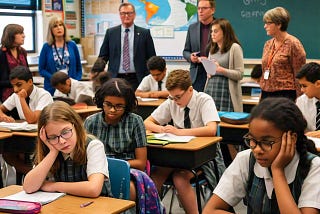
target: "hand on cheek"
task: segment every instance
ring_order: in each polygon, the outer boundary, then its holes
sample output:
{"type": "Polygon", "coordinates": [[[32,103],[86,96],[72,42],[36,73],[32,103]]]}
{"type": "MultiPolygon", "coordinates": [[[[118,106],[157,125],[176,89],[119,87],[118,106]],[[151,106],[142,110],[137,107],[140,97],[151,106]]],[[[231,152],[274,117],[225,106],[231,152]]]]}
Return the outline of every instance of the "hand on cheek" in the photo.
{"type": "Polygon", "coordinates": [[[293,159],[295,153],[296,141],[297,140],[296,133],[291,133],[293,132],[289,131],[283,134],[281,142],[281,146],[278,154],[274,160],[271,166],[272,169],[284,169],[287,164],[293,159]]]}

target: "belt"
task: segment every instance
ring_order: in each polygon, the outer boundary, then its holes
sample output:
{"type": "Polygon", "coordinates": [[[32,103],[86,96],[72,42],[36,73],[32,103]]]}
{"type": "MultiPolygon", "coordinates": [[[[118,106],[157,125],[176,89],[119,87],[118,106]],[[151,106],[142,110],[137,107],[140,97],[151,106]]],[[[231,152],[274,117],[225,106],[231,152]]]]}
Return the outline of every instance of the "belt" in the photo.
{"type": "Polygon", "coordinates": [[[117,77],[121,77],[119,78],[124,77],[136,76],[136,73],[118,73],[117,77]]]}

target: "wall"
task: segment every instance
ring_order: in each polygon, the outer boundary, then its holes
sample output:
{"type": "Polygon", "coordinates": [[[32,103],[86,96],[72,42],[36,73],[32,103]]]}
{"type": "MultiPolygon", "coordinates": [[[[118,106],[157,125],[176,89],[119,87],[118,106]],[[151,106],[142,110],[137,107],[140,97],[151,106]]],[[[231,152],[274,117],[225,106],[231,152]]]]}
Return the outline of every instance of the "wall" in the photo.
{"type": "Polygon", "coordinates": [[[307,54],[307,58],[312,59],[320,59],[320,29],[317,22],[320,20],[320,15],[319,10],[320,4],[320,0],[309,0],[305,1],[299,0],[216,0],[216,10],[215,17],[227,18],[231,23],[244,49],[244,58],[250,58],[261,59],[264,42],[269,39],[264,29],[263,16],[266,11],[277,6],[281,6],[287,9],[291,16],[291,20],[289,24],[288,31],[291,34],[296,36],[303,44],[307,54]]]}

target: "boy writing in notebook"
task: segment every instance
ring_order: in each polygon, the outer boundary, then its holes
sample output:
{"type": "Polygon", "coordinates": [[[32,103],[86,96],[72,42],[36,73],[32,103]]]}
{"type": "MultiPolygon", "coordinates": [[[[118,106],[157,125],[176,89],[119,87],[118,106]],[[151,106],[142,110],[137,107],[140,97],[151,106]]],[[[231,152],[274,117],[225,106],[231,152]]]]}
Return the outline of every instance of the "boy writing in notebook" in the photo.
{"type": "MultiPolygon", "coordinates": [[[[319,103],[320,97],[320,64],[313,62],[304,65],[296,76],[298,80],[301,87],[301,90],[304,94],[297,98],[296,103],[299,108],[303,114],[303,115],[307,121],[307,131],[313,131],[320,130],[320,117],[317,117],[318,112],[320,112],[320,101],[319,103]]],[[[316,136],[320,137],[320,132],[313,132],[316,136]]]]}
{"type": "Polygon", "coordinates": [[[152,56],[147,62],[147,67],[150,73],[148,76],[144,77],[137,89],[134,95],[144,98],[167,98],[169,94],[165,86],[167,77],[166,72],[166,64],[165,60],[161,57],[157,56],[152,56]]]}
{"type": "MultiPolygon", "coordinates": [[[[159,133],[171,133],[177,135],[210,136],[215,136],[217,131],[217,124],[220,120],[212,97],[202,92],[199,93],[193,89],[189,71],[185,70],[173,70],[168,76],[166,84],[169,94],[169,98],[158,107],[144,122],[147,130],[159,133]],[[167,125],[172,120],[174,125],[167,125]]],[[[151,175],[159,191],[162,185],[171,173],[181,204],[186,212],[187,213],[198,213],[196,199],[193,189],[189,181],[195,176],[190,171],[186,170],[161,167],[157,166],[151,175]]],[[[221,163],[221,171],[223,171],[225,167],[222,159],[216,161],[221,163]]],[[[220,153],[220,157],[222,158],[220,148],[218,145],[217,149],[217,153],[220,153]]]]}
{"type": "Polygon", "coordinates": [[[86,103],[89,105],[94,105],[92,99],[94,95],[92,89],[86,83],[70,78],[66,73],[62,72],[55,72],[57,73],[53,74],[50,81],[52,86],[56,89],[57,89],[54,94],[55,97],[67,97],[75,101],[75,103],[82,103],[80,102],[86,103]]]}
{"type": "MultiPolygon", "coordinates": [[[[20,120],[25,120],[29,123],[37,123],[42,109],[53,102],[52,96],[45,90],[34,85],[33,84],[32,74],[28,67],[22,66],[18,66],[11,70],[9,78],[15,92],[0,106],[0,121],[9,122],[14,122],[15,119],[20,120]],[[16,107],[19,117],[20,118],[13,118],[6,115],[5,113],[14,109],[16,107]]],[[[34,142],[23,142],[12,140],[10,142],[4,143],[4,151],[3,156],[6,162],[11,165],[15,167],[17,173],[21,173],[25,174],[27,172],[31,169],[31,165],[26,164],[25,159],[25,154],[27,153],[31,154],[34,150],[34,142]]]]}

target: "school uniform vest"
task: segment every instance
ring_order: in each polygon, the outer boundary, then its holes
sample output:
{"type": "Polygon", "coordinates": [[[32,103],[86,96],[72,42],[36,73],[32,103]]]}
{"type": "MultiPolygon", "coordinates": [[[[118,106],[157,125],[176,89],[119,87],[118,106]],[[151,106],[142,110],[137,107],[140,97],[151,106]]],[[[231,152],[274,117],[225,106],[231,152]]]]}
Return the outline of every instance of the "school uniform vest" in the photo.
{"type": "MultiPolygon", "coordinates": [[[[246,197],[244,202],[247,206],[247,214],[276,214],[280,213],[275,193],[275,191],[273,191],[271,199],[268,198],[266,191],[265,183],[263,178],[257,177],[254,173],[254,165],[256,161],[252,153],[251,152],[249,163],[249,175],[247,191],[246,197]]],[[[291,193],[297,205],[301,192],[301,188],[303,184],[304,179],[300,175],[301,168],[302,170],[301,162],[299,162],[294,180],[289,186],[291,193]]],[[[309,153],[307,155],[307,159],[311,161],[316,155],[309,153]]]]}
{"type": "MultiPolygon", "coordinates": [[[[70,157],[65,160],[64,159],[63,155],[59,152],[58,158],[60,165],[60,166],[59,170],[55,173],[54,177],[56,182],[75,182],[86,181],[88,180],[86,172],[87,164],[87,160],[85,164],[81,164],[81,165],[74,163],[72,159],[70,157]]],[[[106,196],[111,196],[111,186],[109,180],[108,181],[104,181],[104,184],[101,193],[101,195],[106,196]]],[[[93,139],[88,137],[87,139],[87,143],[86,148],[88,145],[93,139]]]]}

